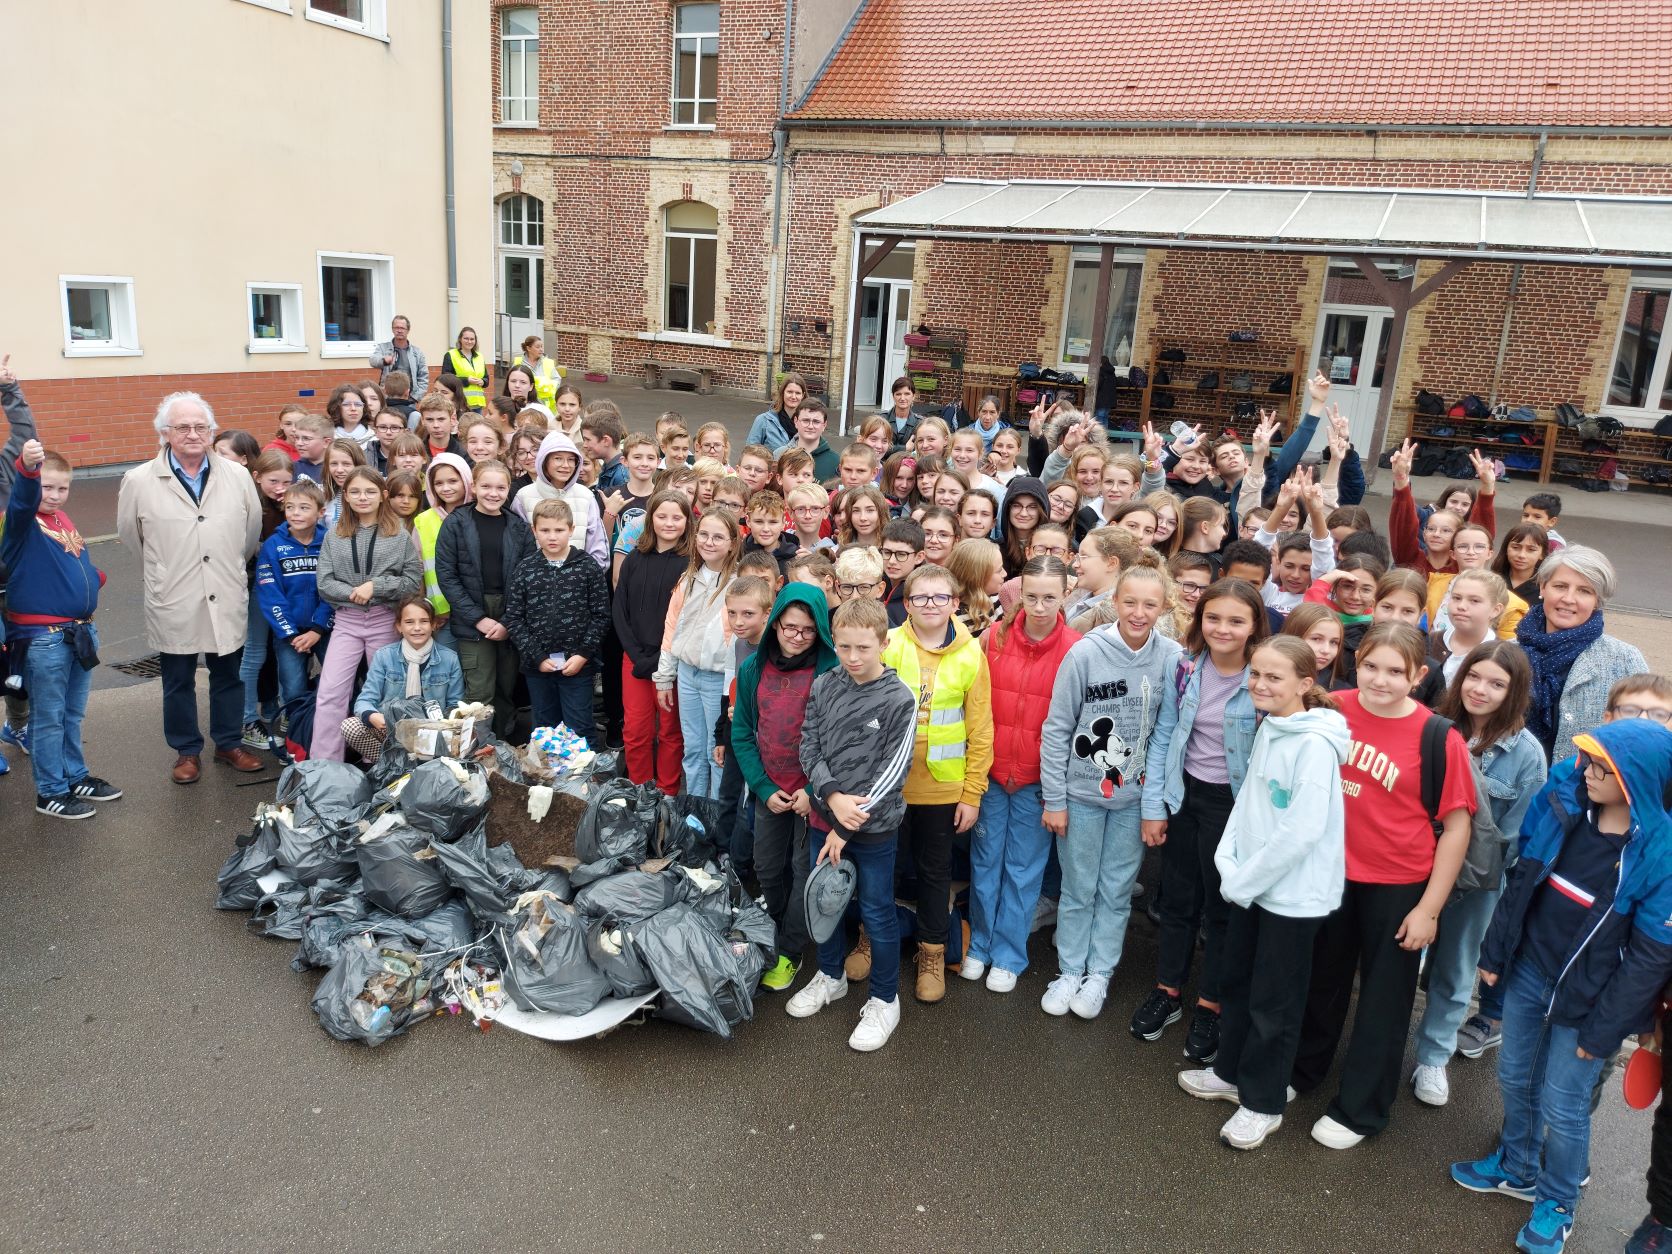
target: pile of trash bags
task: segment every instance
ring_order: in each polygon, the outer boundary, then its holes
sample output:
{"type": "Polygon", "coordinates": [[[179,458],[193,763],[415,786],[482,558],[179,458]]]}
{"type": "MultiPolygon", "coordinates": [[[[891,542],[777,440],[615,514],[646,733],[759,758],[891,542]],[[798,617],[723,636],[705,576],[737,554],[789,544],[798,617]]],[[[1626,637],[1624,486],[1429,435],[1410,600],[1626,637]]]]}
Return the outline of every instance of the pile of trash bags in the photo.
{"type": "Polygon", "coordinates": [[[297,943],[292,968],[325,971],[311,1003],[323,1029],[338,1039],[378,1045],[430,1016],[467,1014],[483,1027],[503,1008],[549,1015],[582,1016],[610,998],[646,998],[655,1015],[726,1037],[752,1014],[758,979],[775,956],[774,924],[716,849],[714,803],[701,798],[675,797],[616,778],[613,755],[548,769],[536,748],[519,752],[495,743],[468,759],[414,755],[393,736],[370,773],[342,763],[308,760],[289,766],[218,873],[217,909],[248,911],[250,931],[297,943]],[[527,867],[490,821],[489,773],[527,790],[529,819],[545,819],[554,791],[585,800],[573,833],[574,855],[527,867]]]}

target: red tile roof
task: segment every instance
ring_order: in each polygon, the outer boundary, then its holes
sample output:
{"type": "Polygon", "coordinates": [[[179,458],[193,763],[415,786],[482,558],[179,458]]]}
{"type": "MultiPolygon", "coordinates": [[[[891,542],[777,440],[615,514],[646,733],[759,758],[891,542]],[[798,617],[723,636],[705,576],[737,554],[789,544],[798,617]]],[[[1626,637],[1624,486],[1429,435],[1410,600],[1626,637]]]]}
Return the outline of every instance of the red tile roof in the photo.
{"type": "Polygon", "coordinates": [[[1341,0],[1328,4],[1282,0],[868,0],[829,66],[791,117],[808,120],[977,121],[1270,122],[1672,127],[1672,0],[1341,0]]]}

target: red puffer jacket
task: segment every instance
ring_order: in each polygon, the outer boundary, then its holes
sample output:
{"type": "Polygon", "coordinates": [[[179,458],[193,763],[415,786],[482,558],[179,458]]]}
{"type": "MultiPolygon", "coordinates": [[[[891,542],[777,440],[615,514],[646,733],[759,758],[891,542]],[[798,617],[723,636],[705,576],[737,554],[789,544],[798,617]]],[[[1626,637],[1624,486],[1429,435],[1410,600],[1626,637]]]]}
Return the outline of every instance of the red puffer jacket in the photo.
{"type": "Polygon", "coordinates": [[[1040,733],[1049,708],[1054,682],[1063,657],[1082,634],[1069,628],[1060,612],[1056,626],[1044,640],[1035,642],[1026,634],[1021,613],[988,633],[981,642],[987,654],[991,683],[994,730],[994,759],[989,778],[1008,791],[1040,781],[1040,733]]]}

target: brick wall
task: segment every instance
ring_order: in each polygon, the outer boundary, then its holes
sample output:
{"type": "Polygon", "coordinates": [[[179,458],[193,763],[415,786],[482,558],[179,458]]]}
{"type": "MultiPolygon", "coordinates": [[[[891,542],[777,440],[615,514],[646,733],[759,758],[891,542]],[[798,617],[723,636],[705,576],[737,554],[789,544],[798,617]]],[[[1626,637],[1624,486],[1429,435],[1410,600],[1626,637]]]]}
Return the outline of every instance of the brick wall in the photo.
{"type": "Polygon", "coordinates": [[[24,379],[22,383],[46,446],[65,455],[76,466],[97,466],[144,460],[155,455],[159,444],[153,424],[157,403],[174,391],[198,391],[211,404],[219,429],[244,428],[264,444],[277,431],[276,412],[286,401],[299,400],[322,415],[329,392],[340,383],[364,381],[373,373],[363,364],[338,370],[189,375],[139,375],[98,380],[70,379],[24,379]]]}

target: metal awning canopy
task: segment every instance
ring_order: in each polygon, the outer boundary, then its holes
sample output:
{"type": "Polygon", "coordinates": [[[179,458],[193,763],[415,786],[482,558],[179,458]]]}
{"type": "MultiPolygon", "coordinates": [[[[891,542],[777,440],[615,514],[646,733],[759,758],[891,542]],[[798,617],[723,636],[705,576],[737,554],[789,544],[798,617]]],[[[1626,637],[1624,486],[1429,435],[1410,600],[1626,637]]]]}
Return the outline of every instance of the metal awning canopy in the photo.
{"type": "Polygon", "coordinates": [[[1361,189],[1235,184],[948,180],[912,196],[857,216],[853,226],[869,238],[947,238],[1314,253],[1357,253],[1470,260],[1672,268],[1672,198],[1584,197],[1477,191],[1361,189]]]}

